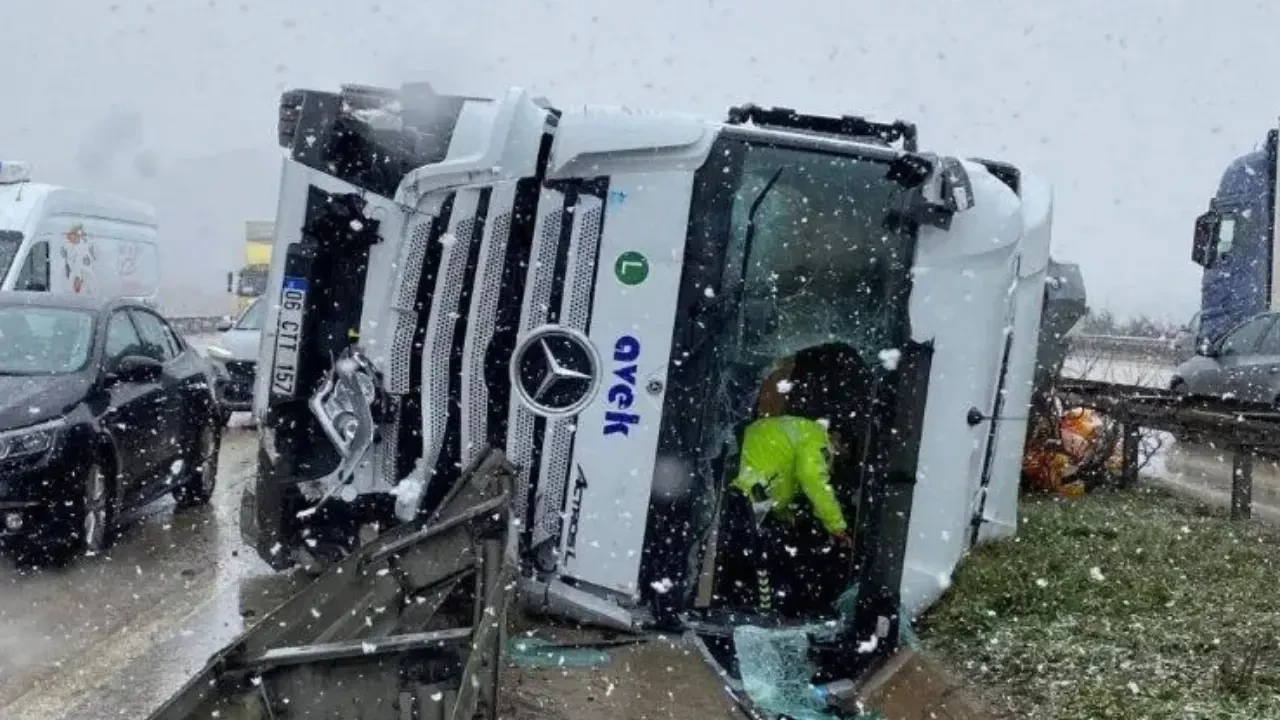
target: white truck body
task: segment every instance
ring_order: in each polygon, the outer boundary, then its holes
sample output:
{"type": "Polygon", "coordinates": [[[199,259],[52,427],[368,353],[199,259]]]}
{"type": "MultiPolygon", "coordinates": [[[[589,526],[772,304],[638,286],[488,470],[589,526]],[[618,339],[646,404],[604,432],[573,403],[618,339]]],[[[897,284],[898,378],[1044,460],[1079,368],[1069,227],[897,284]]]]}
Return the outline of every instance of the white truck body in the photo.
{"type": "MultiPolygon", "coordinates": [[[[154,302],[158,293],[159,268],[156,211],[147,204],[108,195],[31,182],[22,175],[0,172],[0,290],[42,291],[140,299],[154,302]]],[[[18,164],[3,162],[0,166],[12,167],[18,164]]]]}
{"type": "Polygon", "coordinates": [[[536,604],[570,616],[629,628],[649,621],[657,605],[689,606],[713,516],[696,498],[719,493],[730,473],[745,401],[732,390],[738,376],[758,379],[770,360],[828,341],[853,345],[866,363],[884,403],[865,446],[881,454],[865,458],[860,482],[879,488],[860,505],[870,555],[864,566],[895,564],[884,597],[917,613],[941,596],[959,559],[974,542],[1015,533],[1018,488],[1048,263],[1052,202],[1048,183],[1003,164],[942,158],[821,130],[608,108],[555,108],[517,88],[497,100],[434,97],[415,103],[411,87],[396,101],[317,94],[286,108],[299,141],[284,162],[255,402],[262,423],[262,476],[242,524],[264,558],[277,563],[315,529],[290,526],[380,496],[418,502],[496,445],[519,470],[515,503],[526,596],[536,604]],[[861,302],[862,285],[834,297],[831,311],[764,298],[764,334],[752,335],[747,299],[729,320],[719,314],[721,299],[752,297],[745,187],[776,167],[779,192],[821,193],[827,166],[847,185],[848,210],[814,207],[812,217],[855,224],[862,244],[812,249],[788,261],[780,230],[761,231],[763,263],[808,262],[842,268],[884,297],[861,302]],[[325,134],[381,138],[408,126],[413,116],[423,161],[387,177],[347,159],[325,134]],[[358,346],[362,365],[330,360],[358,346]],[[914,168],[920,177],[899,184],[883,179],[914,168]],[[845,320],[859,313],[877,317],[855,328],[845,320]],[[906,552],[891,550],[896,532],[906,552]],[[881,194],[898,209],[880,208],[881,194]]]}

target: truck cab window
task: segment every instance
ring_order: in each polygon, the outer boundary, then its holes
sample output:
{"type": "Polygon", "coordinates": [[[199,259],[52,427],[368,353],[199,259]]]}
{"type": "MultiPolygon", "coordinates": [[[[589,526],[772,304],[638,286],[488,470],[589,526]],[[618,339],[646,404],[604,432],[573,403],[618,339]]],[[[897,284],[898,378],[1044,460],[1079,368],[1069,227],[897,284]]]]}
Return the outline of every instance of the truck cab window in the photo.
{"type": "Polygon", "coordinates": [[[28,252],[14,287],[16,291],[48,292],[50,288],[49,283],[49,244],[42,240],[33,244],[28,252]]]}
{"type": "Polygon", "coordinates": [[[904,189],[885,179],[886,165],[860,158],[787,148],[752,146],[747,150],[732,205],[731,236],[725,270],[742,278],[741,314],[734,348],[740,360],[756,359],[765,362],[789,356],[802,349],[839,341],[853,346],[863,358],[875,358],[890,339],[894,309],[903,298],[892,298],[892,278],[905,272],[911,240],[907,230],[888,229],[887,212],[898,204],[904,189]],[[751,248],[745,248],[749,212],[775,173],[777,177],[756,210],[751,248]]]}

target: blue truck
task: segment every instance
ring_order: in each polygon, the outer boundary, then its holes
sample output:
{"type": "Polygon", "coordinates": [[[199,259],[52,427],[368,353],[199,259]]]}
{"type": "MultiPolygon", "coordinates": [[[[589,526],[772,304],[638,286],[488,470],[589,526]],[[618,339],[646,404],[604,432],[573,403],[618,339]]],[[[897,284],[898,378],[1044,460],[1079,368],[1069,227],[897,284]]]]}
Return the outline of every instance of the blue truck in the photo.
{"type": "Polygon", "coordinates": [[[1274,250],[1276,210],[1277,144],[1280,130],[1271,129],[1262,148],[1234,159],[1225,171],[1207,211],[1196,218],[1192,258],[1194,262],[1204,268],[1201,287],[1201,309],[1196,336],[1197,344],[1202,347],[1217,340],[1230,329],[1247,318],[1277,305],[1273,286],[1278,258],[1274,250]]]}

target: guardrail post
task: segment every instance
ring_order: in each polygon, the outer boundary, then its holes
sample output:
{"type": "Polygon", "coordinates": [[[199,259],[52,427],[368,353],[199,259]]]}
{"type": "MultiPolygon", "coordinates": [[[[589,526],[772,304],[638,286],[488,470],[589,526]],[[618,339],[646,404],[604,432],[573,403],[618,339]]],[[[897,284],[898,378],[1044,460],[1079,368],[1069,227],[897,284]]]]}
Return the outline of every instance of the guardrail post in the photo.
{"type": "Polygon", "coordinates": [[[1232,520],[1242,520],[1251,518],[1253,481],[1253,461],[1254,453],[1252,447],[1237,447],[1234,453],[1233,462],[1231,502],[1231,511],[1230,516],[1232,520]]]}
{"type": "Polygon", "coordinates": [[[1135,423],[1130,422],[1123,425],[1122,446],[1122,464],[1121,483],[1122,487],[1131,487],[1137,484],[1139,469],[1139,454],[1141,434],[1141,427],[1135,423]]]}

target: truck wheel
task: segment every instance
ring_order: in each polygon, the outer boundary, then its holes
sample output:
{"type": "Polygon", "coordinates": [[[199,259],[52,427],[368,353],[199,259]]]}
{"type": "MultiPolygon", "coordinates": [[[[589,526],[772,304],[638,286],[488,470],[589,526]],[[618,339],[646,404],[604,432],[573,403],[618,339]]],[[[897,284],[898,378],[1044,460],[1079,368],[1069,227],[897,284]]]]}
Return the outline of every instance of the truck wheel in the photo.
{"type": "Polygon", "coordinates": [[[211,499],[216,486],[221,435],[219,426],[209,423],[200,430],[197,442],[193,444],[191,455],[188,461],[182,484],[173,489],[173,495],[179,507],[188,508],[207,504],[211,499]]]}

